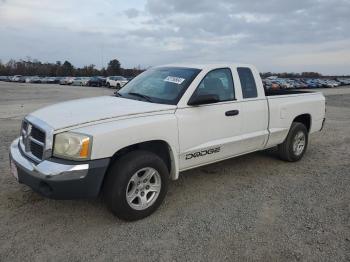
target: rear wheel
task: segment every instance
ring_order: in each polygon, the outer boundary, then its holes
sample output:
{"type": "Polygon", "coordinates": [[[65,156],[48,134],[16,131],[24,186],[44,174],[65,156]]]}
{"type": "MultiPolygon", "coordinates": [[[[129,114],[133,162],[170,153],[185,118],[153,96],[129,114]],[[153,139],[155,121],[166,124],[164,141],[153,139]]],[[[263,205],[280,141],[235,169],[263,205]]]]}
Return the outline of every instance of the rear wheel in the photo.
{"type": "Polygon", "coordinates": [[[299,122],[293,122],[288,134],[287,137],[283,143],[278,146],[278,149],[280,158],[286,161],[293,162],[300,160],[303,156],[306,150],[308,143],[308,133],[307,129],[304,124],[303,124],[299,122]]]}
{"type": "Polygon", "coordinates": [[[108,88],[110,88],[110,83],[108,81],[106,84],[107,89],[108,88]]]}
{"type": "Polygon", "coordinates": [[[116,86],[116,90],[117,88],[119,90],[121,87],[122,86],[118,83],[116,86]]]}
{"type": "Polygon", "coordinates": [[[169,177],[169,172],[163,160],[158,156],[151,152],[138,150],[127,154],[114,162],[108,171],[104,186],[104,195],[108,206],[115,215],[121,219],[131,221],[141,219],[153,213],[161,204],[167,192],[169,177]]]}

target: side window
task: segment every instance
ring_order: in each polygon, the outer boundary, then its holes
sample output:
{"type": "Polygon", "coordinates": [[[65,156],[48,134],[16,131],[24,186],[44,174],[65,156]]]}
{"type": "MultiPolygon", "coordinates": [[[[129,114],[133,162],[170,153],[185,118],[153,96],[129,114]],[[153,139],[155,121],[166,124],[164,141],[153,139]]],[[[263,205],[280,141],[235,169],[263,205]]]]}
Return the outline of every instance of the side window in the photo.
{"type": "Polygon", "coordinates": [[[235,98],[234,91],[234,87],[231,70],[227,68],[221,69],[216,69],[208,73],[201,82],[195,91],[194,96],[202,95],[215,94],[218,96],[220,102],[225,101],[233,100],[235,98]]]}
{"type": "Polygon", "coordinates": [[[239,67],[241,68],[237,68],[238,74],[239,76],[242,89],[243,98],[253,98],[257,97],[257,89],[255,79],[250,69],[249,68],[239,67]]]}

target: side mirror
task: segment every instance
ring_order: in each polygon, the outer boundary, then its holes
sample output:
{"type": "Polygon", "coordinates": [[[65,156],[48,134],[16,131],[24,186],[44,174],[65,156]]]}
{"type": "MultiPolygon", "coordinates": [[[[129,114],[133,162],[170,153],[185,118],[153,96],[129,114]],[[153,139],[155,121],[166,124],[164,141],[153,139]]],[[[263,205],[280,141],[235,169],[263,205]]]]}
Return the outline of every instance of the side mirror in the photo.
{"type": "Polygon", "coordinates": [[[215,94],[206,94],[204,95],[196,95],[191,97],[188,103],[188,105],[197,106],[197,105],[210,104],[219,102],[219,96],[215,94]]]}

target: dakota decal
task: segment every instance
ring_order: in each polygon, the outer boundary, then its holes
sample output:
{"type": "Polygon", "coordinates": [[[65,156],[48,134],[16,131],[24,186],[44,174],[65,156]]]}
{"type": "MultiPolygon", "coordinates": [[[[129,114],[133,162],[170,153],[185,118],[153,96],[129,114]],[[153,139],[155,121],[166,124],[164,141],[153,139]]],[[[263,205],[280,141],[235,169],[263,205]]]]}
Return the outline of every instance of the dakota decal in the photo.
{"type": "Polygon", "coordinates": [[[189,160],[193,158],[202,157],[208,155],[214,154],[220,152],[221,147],[216,147],[218,148],[213,148],[200,151],[192,153],[187,154],[185,158],[187,160],[189,160]]]}

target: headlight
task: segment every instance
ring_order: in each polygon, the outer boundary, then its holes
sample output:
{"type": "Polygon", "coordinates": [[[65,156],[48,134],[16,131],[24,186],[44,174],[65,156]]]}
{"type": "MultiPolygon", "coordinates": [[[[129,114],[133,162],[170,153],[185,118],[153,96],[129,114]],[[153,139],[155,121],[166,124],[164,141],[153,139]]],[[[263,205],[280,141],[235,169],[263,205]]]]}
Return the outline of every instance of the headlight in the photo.
{"type": "Polygon", "coordinates": [[[53,155],[60,158],[70,159],[77,160],[86,160],[90,158],[92,142],[92,137],[82,134],[70,132],[66,132],[55,135],[53,155]]]}

